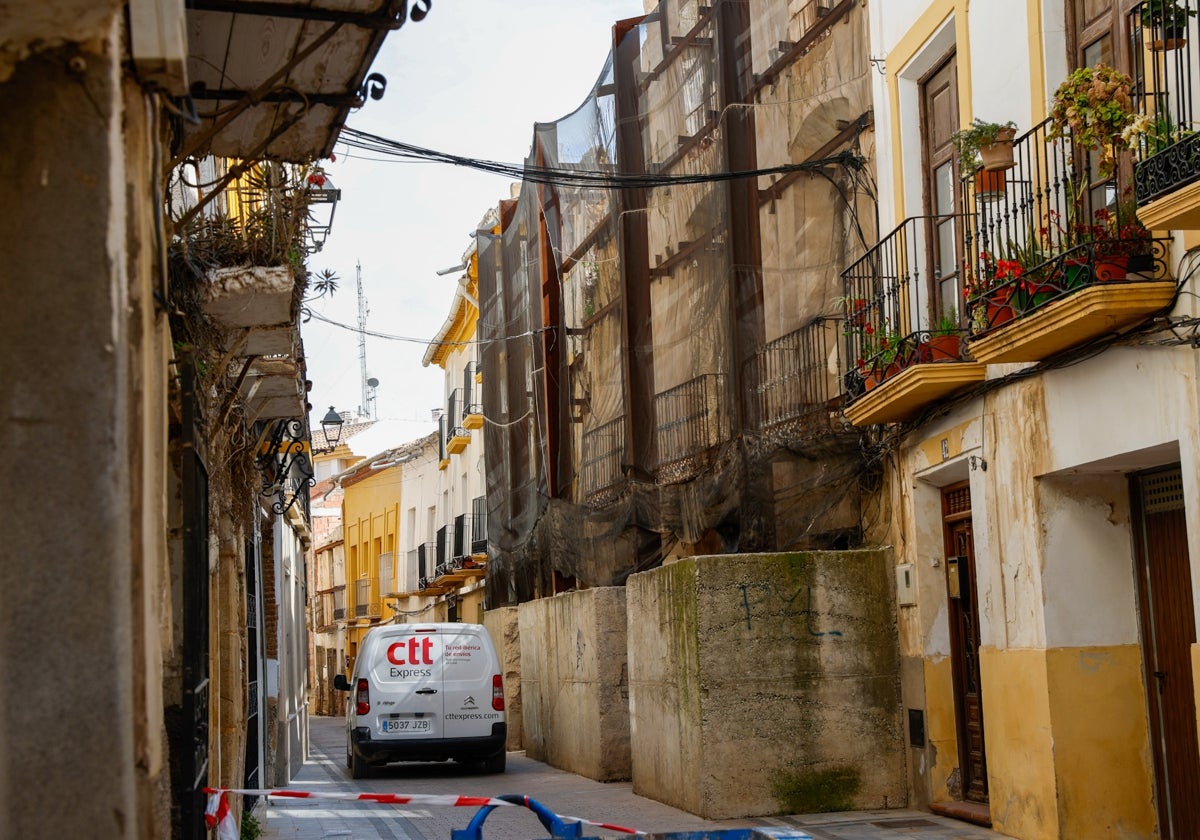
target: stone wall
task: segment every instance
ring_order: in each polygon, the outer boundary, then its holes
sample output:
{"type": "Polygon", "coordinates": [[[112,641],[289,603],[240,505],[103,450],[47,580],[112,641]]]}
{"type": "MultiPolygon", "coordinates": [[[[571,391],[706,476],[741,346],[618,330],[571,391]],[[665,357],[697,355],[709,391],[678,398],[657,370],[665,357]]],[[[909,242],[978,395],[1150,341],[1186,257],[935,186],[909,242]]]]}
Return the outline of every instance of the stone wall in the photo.
{"type": "Polygon", "coordinates": [[[889,553],[883,550],[696,557],[632,576],[627,583],[633,791],[711,819],[775,814],[902,807],[907,803],[900,706],[899,661],[889,553]]]}
{"type": "Polygon", "coordinates": [[[626,592],[621,587],[607,587],[562,594],[521,604],[518,609],[521,652],[521,683],[525,747],[529,756],[559,768],[600,781],[624,780],[630,778],[630,742],[626,656],[626,592]]]}
{"type": "Polygon", "coordinates": [[[487,611],[483,615],[482,622],[489,633],[500,660],[504,682],[507,729],[507,749],[511,751],[524,750],[522,714],[521,673],[521,649],[517,607],[502,607],[487,611]]]}

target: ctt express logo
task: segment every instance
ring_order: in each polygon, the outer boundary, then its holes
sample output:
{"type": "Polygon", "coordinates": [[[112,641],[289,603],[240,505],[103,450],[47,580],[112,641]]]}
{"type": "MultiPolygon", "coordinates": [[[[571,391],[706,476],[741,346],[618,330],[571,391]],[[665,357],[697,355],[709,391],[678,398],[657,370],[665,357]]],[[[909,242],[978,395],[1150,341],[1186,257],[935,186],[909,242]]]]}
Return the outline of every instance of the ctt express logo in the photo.
{"type": "Polygon", "coordinates": [[[421,638],[411,637],[406,640],[394,643],[388,647],[386,656],[389,662],[396,666],[409,666],[404,668],[390,667],[389,674],[392,678],[401,679],[432,677],[432,668],[413,667],[433,664],[432,652],[433,640],[429,637],[421,638]]]}
{"type": "Polygon", "coordinates": [[[430,665],[434,663],[431,654],[433,641],[431,637],[420,638],[412,637],[404,641],[396,642],[389,646],[387,653],[388,660],[394,665],[430,665]]]}

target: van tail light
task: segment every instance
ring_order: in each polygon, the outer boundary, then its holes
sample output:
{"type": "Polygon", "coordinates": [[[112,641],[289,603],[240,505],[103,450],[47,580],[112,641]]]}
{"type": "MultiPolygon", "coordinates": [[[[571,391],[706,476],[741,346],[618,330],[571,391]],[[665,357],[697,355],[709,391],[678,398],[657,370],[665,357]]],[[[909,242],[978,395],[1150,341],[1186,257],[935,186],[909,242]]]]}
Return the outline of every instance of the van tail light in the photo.
{"type": "Polygon", "coordinates": [[[492,704],[493,710],[502,711],[505,709],[505,704],[503,683],[503,679],[501,675],[495,674],[492,681],[493,687],[492,704]]]}
{"type": "Polygon", "coordinates": [[[355,698],[357,715],[364,715],[370,712],[369,684],[367,679],[361,678],[357,681],[355,698]]]}

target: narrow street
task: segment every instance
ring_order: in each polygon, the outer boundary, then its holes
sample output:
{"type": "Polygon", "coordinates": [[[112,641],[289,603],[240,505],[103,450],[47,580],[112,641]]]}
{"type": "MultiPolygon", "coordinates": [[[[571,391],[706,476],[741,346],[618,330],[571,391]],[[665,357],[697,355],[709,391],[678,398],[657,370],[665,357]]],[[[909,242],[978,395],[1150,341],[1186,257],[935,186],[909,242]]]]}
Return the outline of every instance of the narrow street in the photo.
{"type": "MultiPolygon", "coordinates": [[[[627,826],[648,832],[693,832],[756,826],[801,829],[817,840],[862,840],[900,838],[927,840],[1001,840],[1004,835],[960,822],[912,810],[872,811],[712,822],[633,793],[631,783],[601,783],[553,768],[517,753],[510,753],[504,775],[486,775],[458,764],[419,764],[390,766],[367,780],[352,781],[345,765],[343,720],[331,717],[310,718],[310,756],[289,787],[298,790],[329,792],[429,794],[491,796],[512,793],[528,795],[557,813],[627,826]]],[[[449,840],[452,829],[465,827],[477,809],[445,807],[404,807],[369,803],[292,800],[273,800],[265,807],[267,840],[320,840],[324,838],[351,838],[363,840],[449,840]]],[[[522,808],[499,808],[488,817],[483,833],[487,840],[536,840],[547,835],[532,813],[522,808]]],[[[611,833],[585,827],[585,837],[611,833]]]]}

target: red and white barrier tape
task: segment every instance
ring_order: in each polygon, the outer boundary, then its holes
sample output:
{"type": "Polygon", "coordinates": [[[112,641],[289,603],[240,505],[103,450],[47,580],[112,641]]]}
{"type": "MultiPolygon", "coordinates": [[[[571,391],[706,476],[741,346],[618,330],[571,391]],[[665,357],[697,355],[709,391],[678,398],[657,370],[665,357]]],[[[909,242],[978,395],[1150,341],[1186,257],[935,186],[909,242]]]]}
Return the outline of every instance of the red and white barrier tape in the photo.
{"type": "MultiPolygon", "coordinates": [[[[326,799],[346,801],[363,801],[381,804],[406,805],[435,805],[457,807],[481,807],[492,806],[515,807],[516,803],[489,797],[422,794],[355,793],[316,792],[286,789],[273,790],[267,789],[205,788],[204,792],[209,795],[222,794],[233,794],[279,798],[310,799],[326,799]]],[[[623,833],[636,835],[646,833],[633,828],[571,816],[557,815],[560,820],[575,822],[623,833]]]]}

